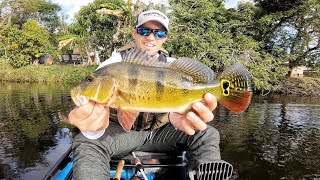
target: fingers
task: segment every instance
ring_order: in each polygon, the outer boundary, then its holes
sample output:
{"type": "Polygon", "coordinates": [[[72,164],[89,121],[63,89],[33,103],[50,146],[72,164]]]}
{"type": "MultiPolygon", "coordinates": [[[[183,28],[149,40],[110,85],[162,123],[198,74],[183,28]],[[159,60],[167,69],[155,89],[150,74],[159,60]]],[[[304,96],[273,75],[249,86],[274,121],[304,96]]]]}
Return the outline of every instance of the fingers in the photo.
{"type": "MultiPolygon", "coordinates": [[[[197,115],[201,120],[205,122],[209,122],[213,120],[214,116],[212,112],[217,106],[217,101],[215,97],[212,94],[208,93],[204,95],[203,102],[197,102],[192,104],[192,107],[194,110],[198,115],[197,115]]],[[[192,118],[194,118],[193,117],[189,117],[192,118]]],[[[194,117],[195,118],[197,119],[198,118],[194,117]]]]}
{"type": "Polygon", "coordinates": [[[213,113],[212,112],[217,106],[217,101],[215,97],[211,94],[208,93],[204,95],[203,102],[197,102],[192,104],[191,107],[192,109],[185,113],[186,114],[170,113],[170,122],[171,122],[173,126],[182,131],[183,131],[189,135],[193,135],[194,134],[196,130],[205,130],[207,127],[206,123],[212,121],[214,117],[213,113]]]}
{"type": "Polygon", "coordinates": [[[195,129],[191,124],[191,123],[186,120],[182,120],[184,121],[181,121],[181,128],[178,129],[184,132],[189,135],[194,135],[195,133],[195,129]]]}
{"type": "Polygon", "coordinates": [[[216,110],[217,105],[217,101],[216,97],[209,93],[206,93],[204,96],[204,105],[208,107],[208,109],[212,112],[215,108],[216,110]]]}
{"type": "Polygon", "coordinates": [[[206,128],[207,127],[205,122],[203,122],[199,117],[198,118],[194,112],[189,112],[186,114],[181,114],[172,112],[169,116],[170,121],[173,126],[181,131],[182,131],[189,135],[193,135],[194,134],[196,130],[205,130],[206,128]]]}
{"type": "Polygon", "coordinates": [[[187,117],[187,121],[190,127],[196,130],[205,130],[207,127],[206,123],[201,119],[193,112],[191,111],[192,112],[188,112],[186,116],[187,117]]]}
{"type": "Polygon", "coordinates": [[[99,113],[99,116],[97,112],[98,117],[97,115],[98,118],[96,120],[95,119],[91,125],[89,125],[87,130],[93,131],[97,131],[105,129],[109,126],[109,108],[107,107],[105,107],[101,105],[98,106],[101,106],[98,111],[102,110],[101,111],[100,115],[99,113]]]}
{"type": "Polygon", "coordinates": [[[95,131],[105,129],[109,126],[109,108],[97,103],[91,102],[87,104],[76,108],[70,112],[68,117],[69,121],[69,123],[75,126],[82,131],[95,131]]]}
{"type": "Polygon", "coordinates": [[[70,124],[75,125],[77,124],[77,122],[87,118],[91,113],[94,107],[94,104],[96,103],[91,102],[89,103],[88,103],[82,106],[78,107],[77,107],[70,112],[68,116],[68,120],[70,124]]]}
{"type": "Polygon", "coordinates": [[[207,127],[206,123],[203,121],[192,112],[188,112],[190,113],[187,113],[186,118],[182,119],[180,122],[180,127],[178,129],[184,132],[189,135],[191,135],[195,134],[195,131],[198,130],[205,130],[207,127]]]}
{"type": "MultiPolygon", "coordinates": [[[[192,103],[192,107],[195,112],[196,113],[192,113],[196,115],[192,116],[189,117],[194,119],[198,117],[200,119],[205,122],[211,122],[209,121],[213,120],[213,114],[211,110],[206,106],[203,103],[197,102],[193,104],[192,103]]],[[[191,113],[193,111],[190,111],[190,115],[191,113]]]]}

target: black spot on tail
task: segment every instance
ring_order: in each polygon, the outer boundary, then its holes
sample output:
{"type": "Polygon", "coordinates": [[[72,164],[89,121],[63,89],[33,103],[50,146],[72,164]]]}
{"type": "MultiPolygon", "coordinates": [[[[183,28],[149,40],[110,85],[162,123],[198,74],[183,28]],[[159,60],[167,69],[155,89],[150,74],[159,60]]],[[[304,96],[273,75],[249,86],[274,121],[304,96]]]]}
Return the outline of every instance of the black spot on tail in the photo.
{"type": "Polygon", "coordinates": [[[227,96],[229,95],[229,91],[230,83],[227,81],[225,81],[222,83],[223,93],[226,97],[227,96]]]}

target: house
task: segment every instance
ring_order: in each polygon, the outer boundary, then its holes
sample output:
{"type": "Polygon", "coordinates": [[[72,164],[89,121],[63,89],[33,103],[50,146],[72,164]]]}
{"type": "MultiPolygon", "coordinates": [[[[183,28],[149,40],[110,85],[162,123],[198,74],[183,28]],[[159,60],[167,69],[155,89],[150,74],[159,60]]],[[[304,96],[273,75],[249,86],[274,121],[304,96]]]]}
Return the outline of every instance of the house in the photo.
{"type": "Polygon", "coordinates": [[[83,59],[84,59],[81,54],[81,48],[79,47],[77,47],[73,49],[72,52],[63,54],[59,56],[59,59],[60,63],[65,64],[81,64],[83,63],[83,59]]]}
{"type": "Polygon", "coordinates": [[[306,66],[296,66],[298,67],[293,67],[291,70],[290,77],[303,77],[304,75],[304,71],[308,69],[306,66]]]}

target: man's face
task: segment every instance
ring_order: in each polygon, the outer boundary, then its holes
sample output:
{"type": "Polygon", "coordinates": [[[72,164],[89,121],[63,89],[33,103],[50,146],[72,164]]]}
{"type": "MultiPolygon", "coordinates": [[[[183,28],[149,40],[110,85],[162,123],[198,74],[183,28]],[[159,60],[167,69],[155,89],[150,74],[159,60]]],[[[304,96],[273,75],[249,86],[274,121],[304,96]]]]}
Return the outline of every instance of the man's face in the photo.
{"type": "MultiPolygon", "coordinates": [[[[149,36],[145,36],[137,34],[137,30],[135,29],[133,29],[131,33],[134,39],[135,39],[135,43],[136,47],[141,49],[147,52],[150,56],[154,56],[159,51],[162,46],[162,44],[166,41],[167,37],[163,38],[155,38],[154,34],[152,32],[149,36]]],[[[160,23],[155,21],[149,21],[140,26],[140,27],[152,29],[154,30],[157,29],[165,30],[164,26],[160,23]]]]}

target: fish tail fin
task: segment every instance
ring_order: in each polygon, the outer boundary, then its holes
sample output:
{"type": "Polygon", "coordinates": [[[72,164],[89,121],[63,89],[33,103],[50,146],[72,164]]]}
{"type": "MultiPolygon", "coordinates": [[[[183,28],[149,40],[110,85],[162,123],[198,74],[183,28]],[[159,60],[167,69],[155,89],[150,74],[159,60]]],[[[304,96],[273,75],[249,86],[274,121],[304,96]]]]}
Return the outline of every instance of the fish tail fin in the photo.
{"type": "Polygon", "coordinates": [[[246,110],[249,105],[250,104],[253,92],[252,91],[252,82],[250,74],[242,63],[238,62],[226,69],[220,76],[220,84],[221,92],[220,96],[217,97],[219,103],[228,109],[235,112],[242,112],[246,110]]]}

